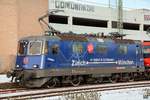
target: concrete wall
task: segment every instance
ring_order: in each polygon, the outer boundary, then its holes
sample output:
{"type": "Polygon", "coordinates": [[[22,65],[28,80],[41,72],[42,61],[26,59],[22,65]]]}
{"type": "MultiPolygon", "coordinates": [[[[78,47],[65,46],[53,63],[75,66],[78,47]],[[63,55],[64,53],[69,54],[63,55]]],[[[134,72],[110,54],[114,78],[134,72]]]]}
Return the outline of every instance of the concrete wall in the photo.
{"type": "Polygon", "coordinates": [[[0,0],[0,73],[2,73],[6,72],[12,68],[13,66],[14,68],[15,57],[17,49],[17,40],[22,37],[30,35],[39,35],[42,31],[39,24],[37,20],[39,16],[43,15],[48,9],[48,0],[0,0]]]}
{"type": "MultiPolygon", "coordinates": [[[[60,12],[56,14],[61,15],[67,16],[69,17],[69,21],[68,24],[50,23],[54,28],[62,32],[65,32],[72,31],[75,33],[94,33],[103,32],[106,34],[111,32],[115,32],[119,30],[116,28],[111,28],[112,26],[112,21],[117,21],[118,19],[118,13],[117,9],[113,8],[105,7],[100,6],[95,4],[96,5],[91,5],[95,9],[92,11],[84,11],[80,9],[74,9],[77,7],[73,6],[72,9],[70,5],[69,7],[68,4],[72,4],[74,5],[78,4],[82,4],[85,5],[89,3],[82,2],[79,0],[70,1],[66,0],[49,0],[49,9],[54,9],[59,8],[60,10],[64,10],[64,12],[60,12]],[[81,25],[72,25],[72,23],[71,21],[73,17],[86,18],[92,19],[96,19],[108,21],[108,27],[93,27],[81,25]],[[65,4],[66,2],[67,4],[65,4]]],[[[150,25],[150,20],[145,20],[144,22],[144,15],[149,15],[150,17],[150,10],[140,9],[133,9],[131,10],[124,10],[123,13],[123,22],[126,23],[130,23],[139,24],[139,30],[123,29],[123,33],[126,34],[128,34],[128,36],[124,38],[138,40],[150,40],[150,38],[146,33],[146,31],[143,31],[143,25],[145,24],[150,25]]]]}

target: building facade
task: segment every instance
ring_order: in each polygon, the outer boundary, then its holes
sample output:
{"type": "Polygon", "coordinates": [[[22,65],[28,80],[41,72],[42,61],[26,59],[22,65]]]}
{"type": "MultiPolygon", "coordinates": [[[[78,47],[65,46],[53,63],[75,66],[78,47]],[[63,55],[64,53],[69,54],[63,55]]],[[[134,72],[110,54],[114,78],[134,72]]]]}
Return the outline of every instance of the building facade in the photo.
{"type": "Polygon", "coordinates": [[[38,17],[44,14],[48,9],[48,0],[0,0],[0,73],[6,72],[7,71],[14,67],[15,57],[17,49],[17,40],[25,36],[34,35],[39,35],[43,32],[42,31],[38,22],[38,17]]]}
{"type": "MultiPolygon", "coordinates": [[[[116,32],[117,30],[117,10],[113,8],[106,7],[102,7],[96,4],[87,3],[79,1],[67,0],[0,0],[0,55],[0,73],[6,72],[12,68],[14,67],[15,58],[17,50],[17,40],[23,37],[33,35],[42,35],[43,30],[38,22],[38,18],[42,15],[49,10],[53,9],[57,9],[64,10],[64,12],[59,12],[55,14],[57,15],[50,15],[48,20],[50,25],[54,27],[55,29],[60,31],[63,32],[67,32],[71,31],[75,33],[95,33],[102,32],[106,34],[110,32],[116,32]]],[[[141,9],[137,10],[127,10],[123,12],[123,33],[126,34],[130,34],[125,38],[130,38],[138,40],[149,40],[149,38],[146,33],[146,31],[150,25],[150,11],[145,9],[141,9]]]]}
{"type": "MultiPolygon", "coordinates": [[[[68,32],[66,31],[72,31],[75,33],[95,33],[102,32],[106,34],[110,33],[111,32],[116,32],[118,31],[117,26],[118,16],[118,12],[116,8],[107,7],[103,7],[97,4],[92,4],[87,2],[87,3],[79,1],[73,2],[74,1],[64,0],[49,0],[49,9],[57,9],[64,10],[64,12],[60,12],[56,14],[58,15],[51,15],[49,18],[50,25],[54,26],[57,30],[68,32]]],[[[129,9],[123,11],[123,34],[127,34],[127,36],[125,38],[137,40],[149,40],[149,36],[146,34],[146,30],[150,27],[150,10],[144,9],[129,9]]]]}

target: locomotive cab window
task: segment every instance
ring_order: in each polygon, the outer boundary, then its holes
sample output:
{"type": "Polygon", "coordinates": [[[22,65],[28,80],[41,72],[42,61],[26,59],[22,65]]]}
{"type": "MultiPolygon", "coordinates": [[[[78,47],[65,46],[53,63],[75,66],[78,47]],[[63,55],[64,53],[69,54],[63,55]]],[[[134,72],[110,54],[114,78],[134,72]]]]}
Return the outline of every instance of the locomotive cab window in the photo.
{"type": "Polygon", "coordinates": [[[125,45],[120,45],[119,44],[118,49],[119,54],[123,54],[123,55],[127,54],[128,50],[127,46],[125,45]]]}
{"type": "Polygon", "coordinates": [[[28,54],[31,55],[40,55],[42,51],[42,41],[30,41],[29,46],[28,54]]]}
{"type": "Polygon", "coordinates": [[[51,50],[52,54],[58,54],[59,50],[59,46],[56,44],[55,44],[51,46],[51,50]]]}

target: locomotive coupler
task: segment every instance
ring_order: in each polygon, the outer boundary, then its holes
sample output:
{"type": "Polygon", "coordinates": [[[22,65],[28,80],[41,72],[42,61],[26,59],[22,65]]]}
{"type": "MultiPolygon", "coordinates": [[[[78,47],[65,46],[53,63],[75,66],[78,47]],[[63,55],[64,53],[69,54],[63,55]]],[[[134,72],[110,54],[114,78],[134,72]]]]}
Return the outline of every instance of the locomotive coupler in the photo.
{"type": "Polygon", "coordinates": [[[6,75],[7,75],[8,78],[12,77],[11,80],[12,83],[15,76],[15,74],[13,70],[10,71],[8,71],[6,75]]]}
{"type": "Polygon", "coordinates": [[[11,81],[12,83],[15,77],[15,80],[19,80],[23,74],[22,70],[12,70],[8,72],[7,73],[7,77],[10,78],[11,76],[11,81]]]}

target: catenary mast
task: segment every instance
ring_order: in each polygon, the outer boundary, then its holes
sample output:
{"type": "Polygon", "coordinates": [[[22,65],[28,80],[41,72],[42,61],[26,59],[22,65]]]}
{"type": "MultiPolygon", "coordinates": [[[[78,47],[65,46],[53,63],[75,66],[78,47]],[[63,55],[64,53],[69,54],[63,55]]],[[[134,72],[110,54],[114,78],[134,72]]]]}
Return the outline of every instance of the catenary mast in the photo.
{"type": "Polygon", "coordinates": [[[117,18],[118,16],[117,20],[117,24],[118,32],[121,34],[123,34],[123,0],[117,0],[117,4],[118,14],[117,18]]]}

